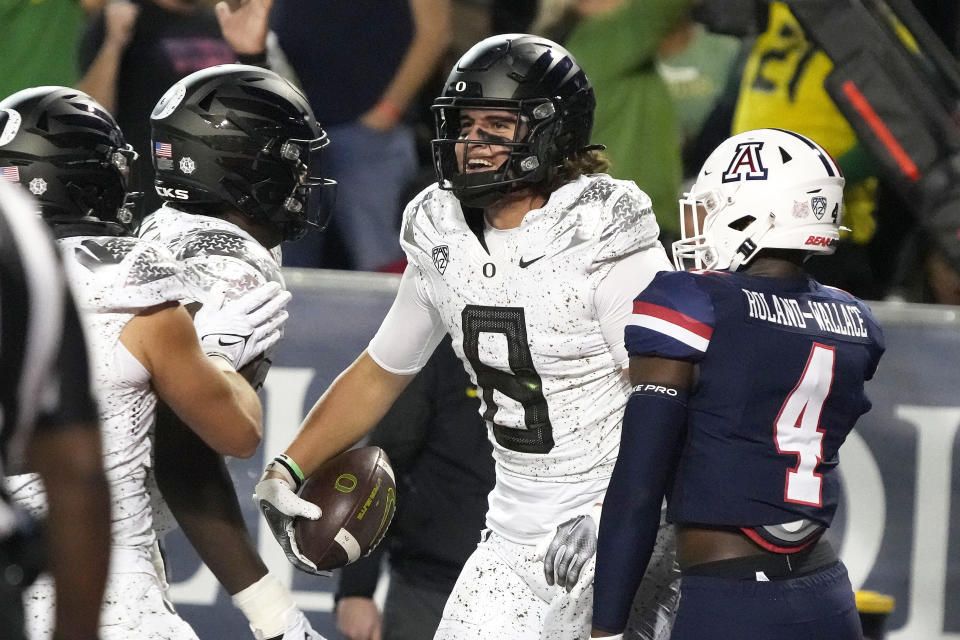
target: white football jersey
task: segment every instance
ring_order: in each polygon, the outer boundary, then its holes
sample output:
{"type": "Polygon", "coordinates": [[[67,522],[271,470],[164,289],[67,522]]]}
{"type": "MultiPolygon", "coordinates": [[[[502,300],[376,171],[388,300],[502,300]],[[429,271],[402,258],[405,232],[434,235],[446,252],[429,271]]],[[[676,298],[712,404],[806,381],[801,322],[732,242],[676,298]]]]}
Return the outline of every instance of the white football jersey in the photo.
{"type": "Polygon", "coordinates": [[[279,263],[279,249],[270,251],[237,225],[216,217],[189,214],[168,206],[163,206],[145,219],[140,228],[140,237],[160,243],[169,249],[184,268],[184,276],[190,290],[187,301],[201,301],[208,291],[215,286],[226,286],[227,299],[231,299],[271,281],[284,285],[279,263]]]}
{"type": "MultiPolygon", "coordinates": [[[[139,231],[141,238],[159,243],[170,251],[182,269],[187,291],[182,299],[183,303],[202,302],[213,288],[224,287],[227,299],[233,299],[272,280],[286,287],[279,265],[279,247],[271,252],[240,227],[228,221],[210,216],[190,214],[165,205],[144,219],[139,231]]],[[[154,524],[158,534],[163,535],[178,527],[151,474],[149,482],[154,508],[154,524]]]]}
{"type": "MultiPolygon", "coordinates": [[[[112,501],[112,540],[115,547],[149,547],[155,539],[146,482],[152,447],[149,432],[153,425],[156,397],[150,384],[150,374],[119,341],[120,334],[131,318],[144,309],[184,297],[185,291],[180,269],[168,252],[159,246],[131,237],[80,237],[58,239],[68,278],[71,284],[87,337],[94,387],[99,406],[105,467],[112,501]]],[[[37,515],[45,510],[45,497],[39,476],[28,474],[10,478],[7,486],[18,503],[37,515]]]]}
{"type": "Polygon", "coordinates": [[[595,500],[602,500],[618,451],[622,413],[629,393],[629,384],[603,336],[593,298],[599,284],[618,261],[647,248],[662,251],[657,241],[659,231],[647,196],[632,183],[600,175],[582,177],[556,190],[541,209],[527,213],[518,229],[497,239],[502,246],[491,255],[468,225],[457,198],[433,185],[410,202],[404,214],[400,240],[411,265],[415,265],[418,289],[436,311],[479,390],[497,465],[497,483],[490,497],[487,525],[511,540],[526,543],[550,531],[572,513],[584,513],[595,500]]]}

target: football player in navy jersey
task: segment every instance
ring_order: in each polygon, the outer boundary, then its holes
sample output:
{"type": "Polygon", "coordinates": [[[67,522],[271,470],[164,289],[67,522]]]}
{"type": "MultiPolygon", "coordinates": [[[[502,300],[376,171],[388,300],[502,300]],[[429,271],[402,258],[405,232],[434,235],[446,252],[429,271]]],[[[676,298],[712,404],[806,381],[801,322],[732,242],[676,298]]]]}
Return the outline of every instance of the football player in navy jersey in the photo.
{"type": "Polygon", "coordinates": [[[832,253],[839,236],[844,180],[834,160],[815,142],[788,130],[764,129],[742,133],[723,142],[708,158],[681,207],[683,238],[673,245],[678,272],[660,273],[635,301],[633,318],[624,331],[633,390],[625,411],[620,453],[605,501],[601,524],[594,597],[593,637],[607,637],[623,631],[633,592],[647,568],[663,496],[668,498],[668,519],[678,526],[678,557],[682,573],[680,603],[672,639],[731,638],[759,640],[854,640],[862,634],[847,570],[822,536],[836,510],[839,498],[838,449],[861,415],[871,408],[863,386],[873,375],[884,349],[883,333],[866,305],[848,293],[818,283],[803,271],[803,261],[812,254],[832,253]],[[698,270],[681,271],[689,259],[698,270]]]}

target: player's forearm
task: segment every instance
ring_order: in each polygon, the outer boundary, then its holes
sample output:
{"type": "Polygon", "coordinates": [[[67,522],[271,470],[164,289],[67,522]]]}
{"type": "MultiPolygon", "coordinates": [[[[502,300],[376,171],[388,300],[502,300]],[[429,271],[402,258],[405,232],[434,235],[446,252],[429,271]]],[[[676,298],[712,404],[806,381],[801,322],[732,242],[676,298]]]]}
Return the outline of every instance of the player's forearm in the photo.
{"type": "Polygon", "coordinates": [[[108,486],[103,470],[98,430],[90,427],[44,436],[42,446],[37,447],[34,464],[43,477],[47,492],[49,509],[47,539],[50,564],[56,587],[56,639],[92,640],[97,637],[100,607],[108,573],[110,549],[110,503],[108,486]]]}
{"type": "Polygon", "coordinates": [[[398,68],[384,93],[382,98],[402,112],[428,80],[451,42],[450,0],[412,0],[411,4],[414,16],[415,30],[413,39],[398,68]]]}
{"type": "Polygon", "coordinates": [[[239,372],[225,371],[223,376],[227,379],[230,396],[229,406],[235,409],[241,421],[242,427],[237,428],[236,440],[235,445],[239,453],[232,453],[228,454],[238,457],[248,458],[256,451],[262,438],[263,424],[263,418],[262,405],[256,392],[249,383],[239,372]]]}
{"type": "Polygon", "coordinates": [[[246,528],[233,483],[222,457],[208,446],[166,407],[158,409],[155,443],[155,473],[158,485],[167,504],[190,543],[217,579],[232,596],[261,578],[268,572],[260,558],[246,528]]]}
{"type": "MultiPolygon", "coordinates": [[[[262,409],[259,398],[248,382],[236,371],[225,369],[215,372],[212,367],[204,373],[210,377],[202,381],[203,393],[185,399],[168,393],[163,395],[180,419],[199,435],[206,444],[220,454],[249,459],[257,449],[262,439],[262,409]]],[[[209,362],[223,362],[222,358],[210,357],[209,362]]],[[[198,381],[198,389],[202,383],[198,381]]]]}
{"type": "Polygon", "coordinates": [[[121,61],[125,50],[125,46],[107,41],[101,48],[98,54],[84,75],[77,84],[78,89],[85,92],[97,101],[111,114],[116,115],[117,77],[121,61]]]}
{"type": "Polygon", "coordinates": [[[686,392],[672,387],[673,396],[661,385],[637,385],[625,408],[619,455],[604,500],[603,514],[600,523],[594,587],[593,628],[613,633],[620,632],[626,624],[632,601],[646,570],[656,542],[662,503],[683,439],[683,428],[686,411],[686,392]]]}
{"type": "Polygon", "coordinates": [[[302,424],[300,432],[285,452],[298,464],[305,477],[309,477],[324,462],[353,445],[380,420],[413,377],[391,373],[378,366],[365,351],[334,381],[309,412],[302,424]]]}

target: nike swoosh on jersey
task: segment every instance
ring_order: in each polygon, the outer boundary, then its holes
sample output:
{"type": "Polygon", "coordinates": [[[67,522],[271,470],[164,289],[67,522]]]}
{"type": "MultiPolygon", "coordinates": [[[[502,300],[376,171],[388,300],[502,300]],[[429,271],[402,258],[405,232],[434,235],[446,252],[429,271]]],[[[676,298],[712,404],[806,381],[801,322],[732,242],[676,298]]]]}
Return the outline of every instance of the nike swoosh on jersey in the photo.
{"type": "Polygon", "coordinates": [[[536,262],[546,256],[545,254],[538,257],[528,261],[526,261],[521,257],[519,261],[519,268],[525,268],[536,262]]]}

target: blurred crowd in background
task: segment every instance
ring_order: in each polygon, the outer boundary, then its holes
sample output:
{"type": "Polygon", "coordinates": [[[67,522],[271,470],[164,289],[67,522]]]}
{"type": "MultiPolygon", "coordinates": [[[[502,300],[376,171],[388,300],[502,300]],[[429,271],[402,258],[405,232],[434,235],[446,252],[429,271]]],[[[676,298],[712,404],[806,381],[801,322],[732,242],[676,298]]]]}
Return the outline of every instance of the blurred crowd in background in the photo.
{"type": "MultiPolygon", "coordinates": [[[[495,33],[526,32],[544,35],[565,45],[580,62],[594,86],[598,102],[593,142],[606,144],[613,177],[633,180],[651,196],[666,248],[680,235],[677,201],[710,150],[731,133],[771,126],[795,130],[816,139],[837,159],[847,178],[845,234],[836,255],[811,263],[811,272],[820,280],[867,299],[960,304],[960,266],[889,185],[823,87],[832,63],[807,37],[785,3],[758,1],[758,28],[743,36],[719,34],[707,18],[712,0],[275,0],[255,0],[271,12],[267,53],[245,49],[244,25],[217,22],[214,3],[203,0],[5,0],[0,9],[0,97],[34,85],[66,85],[81,88],[111,110],[141,157],[138,189],[146,194],[140,206],[155,208],[149,145],[149,115],[154,104],[173,82],[200,68],[237,61],[267,65],[301,87],[332,141],[324,174],[339,181],[335,213],[327,231],[284,246],[284,266],[400,272],[404,263],[397,236],[403,204],[435,180],[432,155],[433,119],[430,106],[453,62],[476,41],[495,33]]],[[[960,5],[929,0],[911,1],[956,60],[960,51],[960,5]]]]}

